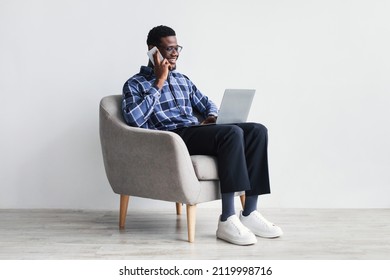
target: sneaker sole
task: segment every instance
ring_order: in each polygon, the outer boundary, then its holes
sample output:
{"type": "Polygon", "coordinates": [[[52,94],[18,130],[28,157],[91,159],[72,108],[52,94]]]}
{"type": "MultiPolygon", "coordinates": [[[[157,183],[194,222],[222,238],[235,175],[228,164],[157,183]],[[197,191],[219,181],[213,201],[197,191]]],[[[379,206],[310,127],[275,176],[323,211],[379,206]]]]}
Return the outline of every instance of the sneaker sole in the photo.
{"type": "Polygon", "coordinates": [[[284,233],[277,234],[279,235],[262,234],[257,233],[253,231],[252,231],[255,235],[259,237],[272,239],[281,237],[283,234],[284,233]]]}
{"type": "Polygon", "coordinates": [[[257,239],[251,240],[240,240],[232,239],[229,237],[222,234],[219,234],[217,231],[217,238],[233,244],[238,245],[244,246],[253,245],[257,243],[257,239]]]}

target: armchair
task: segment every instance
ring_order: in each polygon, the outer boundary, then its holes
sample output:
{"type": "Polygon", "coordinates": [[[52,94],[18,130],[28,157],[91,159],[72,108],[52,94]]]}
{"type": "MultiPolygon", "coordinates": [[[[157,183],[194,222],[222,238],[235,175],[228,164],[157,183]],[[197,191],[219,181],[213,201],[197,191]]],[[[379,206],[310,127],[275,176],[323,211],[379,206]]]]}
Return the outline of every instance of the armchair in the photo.
{"type": "MultiPolygon", "coordinates": [[[[100,102],[99,114],[100,138],[105,170],[109,182],[114,192],[120,195],[119,228],[123,229],[125,225],[129,196],[133,196],[175,202],[177,214],[181,214],[181,204],[186,204],[188,236],[188,242],[194,242],[195,237],[196,205],[200,203],[220,199],[220,193],[216,159],[210,156],[200,155],[190,155],[182,139],[177,134],[167,131],[158,131],[128,126],[124,121],[121,112],[121,95],[111,95],[103,98],[100,102]]],[[[245,197],[241,196],[241,204],[245,197]]]]}

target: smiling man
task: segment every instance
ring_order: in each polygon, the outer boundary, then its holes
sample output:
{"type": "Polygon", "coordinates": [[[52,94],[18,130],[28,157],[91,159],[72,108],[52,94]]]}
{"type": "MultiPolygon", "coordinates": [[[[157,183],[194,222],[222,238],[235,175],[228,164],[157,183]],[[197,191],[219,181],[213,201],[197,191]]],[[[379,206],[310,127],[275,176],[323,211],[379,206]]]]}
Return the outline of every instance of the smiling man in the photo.
{"type": "Polygon", "coordinates": [[[147,39],[148,50],[157,47],[158,51],[153,56],[154,63],[149,60],[148,66],[142,66],[140,72],[132,77],[124,84],[123,91],[122,112],[127,125],[149,129],[153,129],[171,131],[178,134],[183,140],[191,155],[211,155],[217,158],[219,176],[222,201],[222,213],[219,218],[217,232],[217,237],[234,244],[241,245],[248,245],[257,243],[256,236],[271,238],[280,237],[283,233],[280,228],[266,220],[257,210],[258,195],[270,193],[267,153],[268,136],[266,127],[257,123],[245,123],[217,125],[200,125],[198,119],[193,115],[196,110],[205,119],[201,124],[215,124],[218,114],[218,110],[215,104],[206,96],[200,92],[190,79],[176,70],[176,64],[182,48],[177,42],[176,33],[172,28],[165,26],[158,26],[150,30],[147,39]],[[245,207],[238,217],[235,212],[234,201],[234,194],[239,191],[245,191],[245,207]],[[161,60],[159,54],[163,55],[161,60]]]}

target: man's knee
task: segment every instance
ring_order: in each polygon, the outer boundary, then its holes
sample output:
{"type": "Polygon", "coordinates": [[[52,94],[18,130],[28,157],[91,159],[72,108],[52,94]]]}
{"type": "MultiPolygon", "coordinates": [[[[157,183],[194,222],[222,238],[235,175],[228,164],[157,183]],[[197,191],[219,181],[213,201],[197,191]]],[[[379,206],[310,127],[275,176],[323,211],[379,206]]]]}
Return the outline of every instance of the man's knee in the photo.
{"type": "Polygon", "coordinates": [[[231,125],[230,127],[229,125],[229,129],[228,134],[233,135],[233,137],[243,138],[244,137],[244,133],[243,129],[235,125],[231,125]]]}
{"type": "Polygon", "coordinates": [[[257,123],[246,123],[245,125],[247,130],[252,132],[260,136],[267,136],[268,132],[268,130],[263,124],[257,123]]]}
{"type": "Polygon", "coordinates": [[[244,139],[244,133],[243,129],[235,125],[223,125],[220,130],[220,136],[222,136],[221,138],[225,140],[230,139],[240,140],[244,139]]]}

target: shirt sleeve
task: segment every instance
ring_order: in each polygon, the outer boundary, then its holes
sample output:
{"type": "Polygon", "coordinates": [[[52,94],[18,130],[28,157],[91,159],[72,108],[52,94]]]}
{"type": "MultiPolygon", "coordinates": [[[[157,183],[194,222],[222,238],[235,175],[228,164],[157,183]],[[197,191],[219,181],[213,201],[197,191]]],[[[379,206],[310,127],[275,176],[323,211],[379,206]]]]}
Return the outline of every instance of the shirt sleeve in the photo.
{"type": "Polygon", "coordinates": [[[218,117],[218,109],[214,102],[209,99],[206,95],[202,94],[192,82],[186,77],[189,85],[191,89],[191,102],[192,106],[200,112],[203,116],[205,118],[210,115],[218,117]]]}
{"type": "Polygon", "coordinates": [[[128,125],[138,127],[149,128],[147,122],[154,110],[154,106],[158,101],[160,97],[160,93],[158,89],[152,82],[133,77],[128,80],[125,84],[123,88],[122,111],[123,116],[125,120],[128,125]]]}

